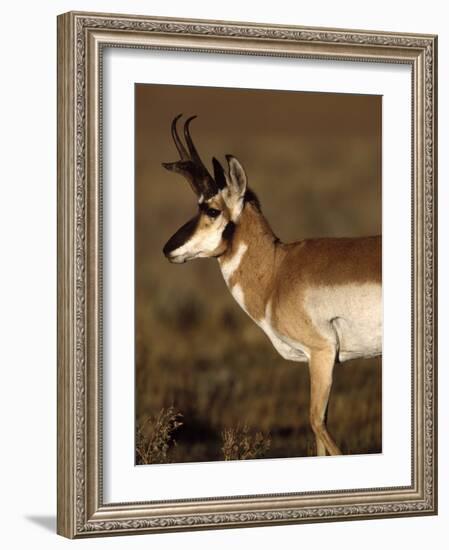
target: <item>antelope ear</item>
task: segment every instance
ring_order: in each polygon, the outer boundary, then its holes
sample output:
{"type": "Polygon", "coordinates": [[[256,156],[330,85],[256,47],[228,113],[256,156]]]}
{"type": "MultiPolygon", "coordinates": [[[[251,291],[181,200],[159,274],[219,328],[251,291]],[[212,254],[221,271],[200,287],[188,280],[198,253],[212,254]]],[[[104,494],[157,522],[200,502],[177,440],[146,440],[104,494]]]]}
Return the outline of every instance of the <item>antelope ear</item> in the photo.
{"type": "Polygon", "coordinates": [[[229,171],[229,175],[228,186],[233,194],[237,195],[240,198],[244,196],[247,188],[247,177],[244,169],[240,162],[232,155],[226,155],[226,159],[228,163],[229,171]]]}
{"type": "Polygon", "coordinates": [[[220,162],[214,157],[213,158],[214,180],[220,190],[224,189],[227,185],[225,173],[223,168],[220,162]]]}

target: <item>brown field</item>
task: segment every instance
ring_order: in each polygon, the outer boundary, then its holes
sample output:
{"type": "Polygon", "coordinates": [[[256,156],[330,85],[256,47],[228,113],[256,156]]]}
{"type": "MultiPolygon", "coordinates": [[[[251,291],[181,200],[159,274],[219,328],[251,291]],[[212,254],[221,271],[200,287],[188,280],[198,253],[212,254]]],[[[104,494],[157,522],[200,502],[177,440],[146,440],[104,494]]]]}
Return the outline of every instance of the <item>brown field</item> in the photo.
{"type": "MultiPolygon", "coordinates": [[[[170,135],[170,121],[179,112],[199,115],[192,125],[192,134],[205,163],[209,165],[213,154],[222,160],[226,152],[236,155],[247,169],[250,185],[260,198],[263,212],[283,242],[310,237],[371,235],[381,233],[381,101],[379,97],[343,95],[137,85],[136,94],[136,426],[141,426],[144,439],[154,427],[144,420],[172,407],[181,423],[165,441],[162,427],[158,445],[165,447],[164,461],[176,462],[222,460],[227,457],[223,447],[236,438],[250,449],[234,456],[229,450],[227,458],[252,457],[250,446],[259,445],[262,451],[254,456],[281,457],[314,455],[314,439],[308,424],[309,385],[307,365],[282,360],[263,333],[236,304],[227,289],[215,260],[198,260],[182,265],[172,265],[163,257],[162,248],[169,236],[195,213],[195,198],[185,180],[162,169],[161,162],[177,159],[170,135]]],[[[336,366],[328,416],[329,430],[344,453],[373,453],[382,451],[381,406],[381,358],[348,362],[336,366]]]]}

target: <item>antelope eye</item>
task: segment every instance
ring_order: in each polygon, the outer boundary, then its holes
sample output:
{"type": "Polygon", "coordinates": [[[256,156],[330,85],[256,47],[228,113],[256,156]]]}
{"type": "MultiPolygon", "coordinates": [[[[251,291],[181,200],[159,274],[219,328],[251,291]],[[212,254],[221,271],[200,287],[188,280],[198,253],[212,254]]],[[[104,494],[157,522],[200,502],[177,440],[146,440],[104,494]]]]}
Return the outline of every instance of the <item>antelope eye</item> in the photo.
{"type": "Polygon", "coordinates": [[[221,211],[213,208],[207,208],[205,211],[206,215],[209,217],[213,218],[217,218],[221,213],[221,211]]]}

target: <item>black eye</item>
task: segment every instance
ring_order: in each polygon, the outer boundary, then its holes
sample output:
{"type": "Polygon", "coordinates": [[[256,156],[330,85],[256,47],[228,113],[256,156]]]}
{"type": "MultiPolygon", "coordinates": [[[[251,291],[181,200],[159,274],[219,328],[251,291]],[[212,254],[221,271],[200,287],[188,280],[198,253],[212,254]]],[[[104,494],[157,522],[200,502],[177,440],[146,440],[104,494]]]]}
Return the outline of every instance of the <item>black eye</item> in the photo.
{"type": "Polygon", "coordinates": [[[206,215],[209,217],[214,218],[218,217],[221,213],[220,210],[219,210],[212,208],[207,208],[205,211],[206,215]]]}

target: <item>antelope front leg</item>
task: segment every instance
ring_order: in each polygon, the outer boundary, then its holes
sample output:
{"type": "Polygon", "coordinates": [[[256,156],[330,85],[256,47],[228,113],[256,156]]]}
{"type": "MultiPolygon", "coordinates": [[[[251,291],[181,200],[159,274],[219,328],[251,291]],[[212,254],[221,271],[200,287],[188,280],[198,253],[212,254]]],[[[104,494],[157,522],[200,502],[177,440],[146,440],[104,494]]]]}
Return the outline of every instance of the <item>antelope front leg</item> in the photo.
{"type": "Polygon", "coordinates": [[[310,421],[316,440],[317,452],[318,456],[326,456],[326,451],[331,455],[340,455],[341,452],[327,431],[325,419],[328,402],[332,384],[332,377],[335,360],[335,350],[333,349],[314,351],[311,355],[309,366],[311,391],[310,404],[310,421]]]}

